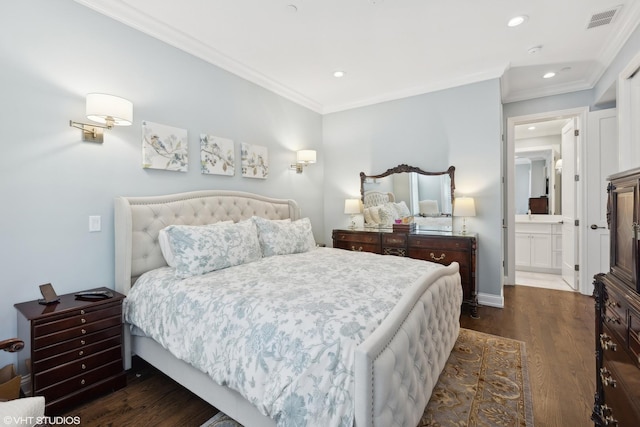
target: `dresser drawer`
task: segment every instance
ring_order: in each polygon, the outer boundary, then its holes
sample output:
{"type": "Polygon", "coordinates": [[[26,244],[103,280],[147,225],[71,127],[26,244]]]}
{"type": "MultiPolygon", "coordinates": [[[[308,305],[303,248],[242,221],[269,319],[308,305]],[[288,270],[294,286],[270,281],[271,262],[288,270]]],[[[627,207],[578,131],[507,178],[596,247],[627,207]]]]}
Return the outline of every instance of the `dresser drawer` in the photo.
{"type": "Polygon", "coordinates": [[[116,326],[121,326],[121,315],[117,315],[106,319],[90,323],[80,326],[44,336],[34,338],[34,353],[36,353],[38,349],[67,340],[81,337],[100,330],[116,326]]]}
{"type": "Polygon", "coordinates": [[[624,305],[624,300],[620,298],[619,294],[615,293],[608,289],[604,300],[603,311],[603,324],[609,327],[613,335],[626,346],[628,339],[628,330],[627,311],[624,305]]]}
{"type": "Polygon", "coordinates": [[[417,236],[409,236],[408,244],[410,248],[425,248],[443,250],[470,251],[469,241],[465,239],[448,238],[444,239],[431,237],[417,236]]]}
{"type": "MultiPolygon", "coordinates": [[[[33,364],[34,368],[34,372],[41,372],[72,361],[85,357],[90,356],[98,352],[114,346],[118,346],[122,344],[121,333],[121,327],[115,327],[103,331],[109,333],[112,337],[94,342],[96,335],[104,335],[101,333],[93,334],[85,338],[90,338],[89,340],[83,339],[77,339],[71,340],[74,344],[83,342],[86,344],[81,344],[72,350],[64,352],[59,352],[51,353],[50,357],[44,358],[39,355],[39,359],[35,359],[33,364]]],[[[48,354],[50,351],[51,347],[48,347],[48,354]]]]}
{"type": "MultiPolygon", "coordinates": [[[[636,363],[624,349],[622,343],[613,338],[612,342],[617,345],[616,350],[608,349],[603,351],[603,363],[599,373],[603,388],[604,400],[606,404],[610,409],[610,414],[603,414],[609,416],[618,421],[618,426],[635,426],[640,416],[640,372],[637,367],[636,363]]],[[[605,333],[609,333],[605,325],[604,329],[605,333]]]]}
{"type": "Polygon", "coordinates": [[[77,310],[74,312],[60,318],[46,321],[42,320],[34,322],[34,331],[35,337],[49,334],[77,326],[85,325],[107,317],[121,315],[121,304],[118,303],[107,307],[102,306],[98,309],[77,310]]]}
{"type": "Polygon", "coordinates": [[[386,234],[382,234],[382,245],[384,246],[405,247],[407,243],[407,234],[395,233],[390,233],[386,234]]]}
{"type": "Polygon", "coordinates": [[[369,233],[365,232],[357,233],[338,232],[333,235],[334,241],[351,242],[363,243],[372,244],[380,244],[380,238],[378,233],[369,233]]]}
{"type": "Polygon", "coordinates": [[[123,372],[123,367],[122,360],[117,360],[101,367],[81,374],[60,382],[56,384],[38,391],[37,395],[44,396],[47,401],[52,401],[72,393],[89,387],[111,376],[119,374],[123,372]]]}
{"type": "Polygon", "coordinates": [[[455,261],[459,263],[461,267],[463,266],[469,269],[469,253],[457,251],[447,250],[443,248],[421,248],[409,247],[408,253],[409,257],[434,262],[445,265],[448,265],[455,261]]]}
{"type": "Polygon", "coordinates": [[[34,388],[36,392],[49,386],[59,383],[61,380],[83,374],[115,361],[119,361],[122,366],[122,347],[118,345],[96,353],[67,363],[62,364],[54,368],[39,373],[34,376],[34,388]]]}

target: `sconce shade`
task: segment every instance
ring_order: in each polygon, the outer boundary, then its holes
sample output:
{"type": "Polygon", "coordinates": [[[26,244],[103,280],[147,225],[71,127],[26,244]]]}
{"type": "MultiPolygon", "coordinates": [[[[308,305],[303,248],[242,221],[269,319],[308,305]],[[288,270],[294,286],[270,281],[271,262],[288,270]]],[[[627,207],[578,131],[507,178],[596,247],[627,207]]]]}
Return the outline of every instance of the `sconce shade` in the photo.
{"type": "Polygon", "coordinates": [[[353,215],[354,214],[359,214],[360,212],[360,199],[345,199],[345,204],[344,213],[353,215]]]}
{"type": "Polygon", "coordinates": [[[316,163],[316,151],[314,150],[300,150],[298,151],[297,152],[297,163],[310,164],[316,163]]]}
{"type": "Polygon", "coordinates": [[[453,216],[464,217],[476,216],[474,199],[471,197],[456,197],[454,200],[453,216]]]}
{"type": "Polygon", "coordinates": [[[86,98],[86,115],[88,119],[109,126],[128,126],[132,124],[133,116],[133,105],[131,101],[112,95],[97,93],[89,93],[86,98]]]}
{"type": "Polygon", "coordinates": [[[562,169],[562,159],[558,159],[556,162],[555,167],[556,171],[559,173],[561,173],[562,169]]]}

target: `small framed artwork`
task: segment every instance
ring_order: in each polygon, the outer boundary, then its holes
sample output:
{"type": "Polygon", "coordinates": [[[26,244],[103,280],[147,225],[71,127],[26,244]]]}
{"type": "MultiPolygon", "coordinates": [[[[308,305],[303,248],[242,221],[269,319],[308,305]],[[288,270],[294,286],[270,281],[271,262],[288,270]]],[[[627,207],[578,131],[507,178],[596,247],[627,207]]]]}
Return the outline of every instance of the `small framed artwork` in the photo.
{"type": "Polygon", "coordinates": [[[143,168],[158,169],[185,172],[188,170],[188,147],[187,130],[151,122],[147,121],[142,121],[142,150],[143,168]]]}
{"type": "Polygon", "coordinates": [[[235,145],[233,140],[206,134],[200,134],[201,163],[201,174],[212,174],[232,176],[235,174],[235,145]]]}
{"type": "Polygon", "coordinates": [[[267,147],[245,143],[241,143],[241,155],[242,177],[265,179],[267,178],[269,169],[268,164],[268,151],[267,147]]]}

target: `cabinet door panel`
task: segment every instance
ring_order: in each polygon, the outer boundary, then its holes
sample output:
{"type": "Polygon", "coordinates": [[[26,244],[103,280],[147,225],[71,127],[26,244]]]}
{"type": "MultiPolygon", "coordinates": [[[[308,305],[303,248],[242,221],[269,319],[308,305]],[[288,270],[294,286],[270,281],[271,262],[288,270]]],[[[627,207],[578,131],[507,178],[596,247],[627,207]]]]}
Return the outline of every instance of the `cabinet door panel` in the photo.
{"type": "Polygon", "coordinates": [[[551,235],[537,234],[531,234],[531,267],[552,268],[552,254],[551,235]]]}
{"type": "Polygon", "coordinates": [[[530,235],[522,233],[515,233],[515,261],[516,265],[521,266],[531,266],[531,254],[530,235]]]}

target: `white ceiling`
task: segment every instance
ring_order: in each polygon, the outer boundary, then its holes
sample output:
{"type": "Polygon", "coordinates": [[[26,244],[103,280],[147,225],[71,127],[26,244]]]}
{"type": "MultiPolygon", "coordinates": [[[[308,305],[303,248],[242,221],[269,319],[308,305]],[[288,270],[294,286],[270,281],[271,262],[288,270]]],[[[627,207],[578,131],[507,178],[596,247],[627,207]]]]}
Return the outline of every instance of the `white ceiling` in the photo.
{"type": "Polygon", "coordinates": [[[329,113],[494,78],[501,78],[503,103],[592,88],[640,21],[640,0],[630,0],[321,0],[75,0],[80,3],[258,84],[319,113],[329,113]],[[618,7],[622,6],[610,24],[587,29],[592,15],[618,7]],[[510,28],[505,24],[514,15],[528,15],[528,20],[520,27],[510,28]],[[558,72],[551,80],[540,77],[547,71],[558,72]],[[332,76],[335,70],[343,70],[347,74],[339,79],[332,76]],[[543,46],[535,55],[527,52],[533,46],[543,46]]]}

